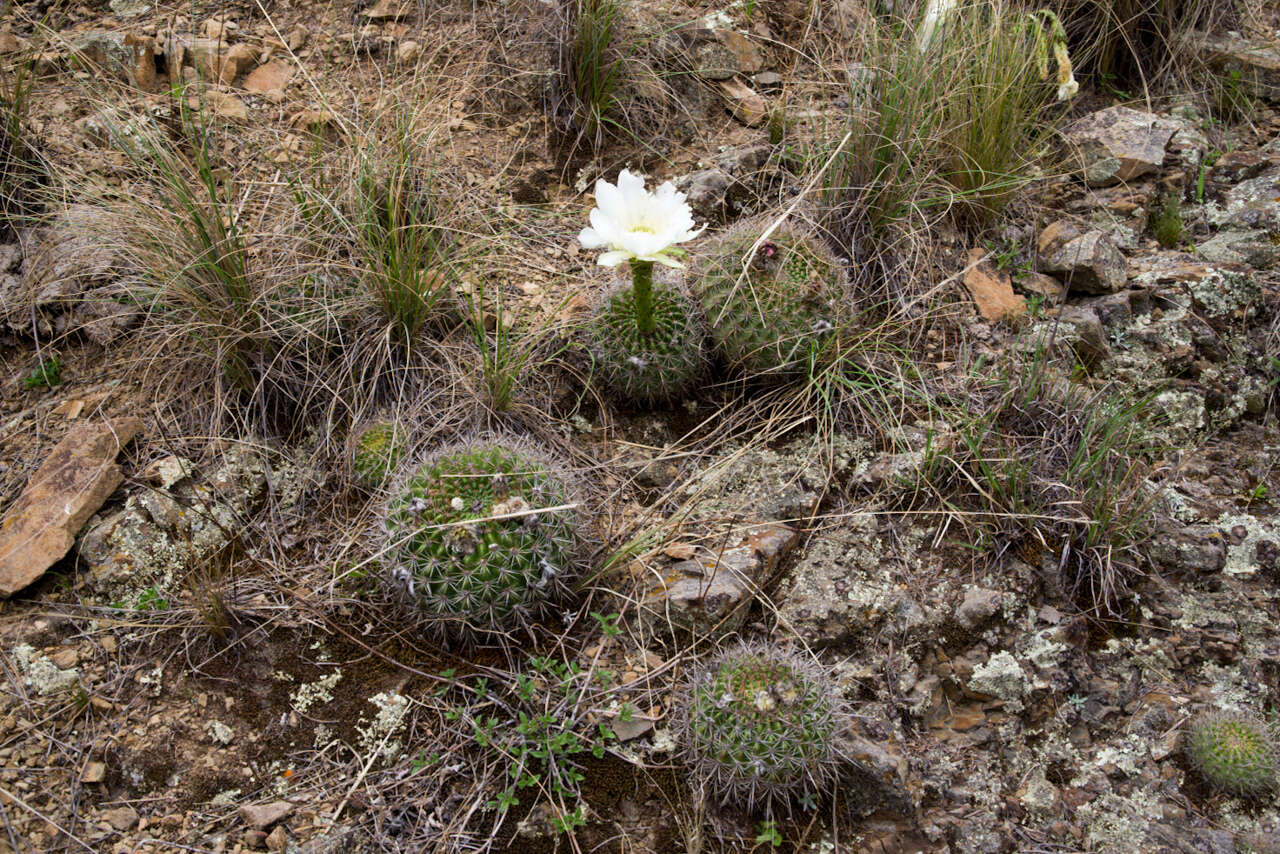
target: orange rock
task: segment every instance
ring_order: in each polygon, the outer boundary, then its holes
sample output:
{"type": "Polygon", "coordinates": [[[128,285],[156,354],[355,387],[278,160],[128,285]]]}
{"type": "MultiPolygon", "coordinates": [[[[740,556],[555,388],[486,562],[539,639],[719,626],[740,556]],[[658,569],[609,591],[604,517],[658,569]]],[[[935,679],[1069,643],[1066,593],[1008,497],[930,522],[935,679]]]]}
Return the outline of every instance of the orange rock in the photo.
{"type": "Polygon", "coordinates": [[[990,321],[1015,319],[1025,314],[1026,310],[1025,300],[1014,293],[1010,276],[992,266],[984,260],[987,254],[985,250],[976,248],[970,251],[963,282],[974,299],[981,317],[990,321]]]}

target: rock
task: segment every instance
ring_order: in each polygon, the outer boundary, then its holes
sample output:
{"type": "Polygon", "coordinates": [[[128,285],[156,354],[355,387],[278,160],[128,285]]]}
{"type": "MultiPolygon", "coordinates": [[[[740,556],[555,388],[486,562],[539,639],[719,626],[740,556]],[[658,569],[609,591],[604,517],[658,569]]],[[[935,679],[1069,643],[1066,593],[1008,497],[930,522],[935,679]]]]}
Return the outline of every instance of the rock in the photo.
{"type": "Polygon", "coordinates": [[[123,806],[104,811],[102,818],[117,831],[124,832],[133,828],[139,822],[139,815],[134,808],[127,806],[123,806]]]}
{"type": "Polygon", "coordinates": [[[414,40],[405,40],[397,45],[395,56],[397,62],[404,65],[412,65],[417,63],[421,56],[423,51],[422,45],[418,42],[414,40]]]}
{"type": "Polygon", "coordinates": [[[1166,147],[1176,128],[1176,124],[1152,114],[1123,107],[1112,107],[1094,113],[1075,122],[1063,131],[1063,137],[1076,155],[1081,173],[1089,186],[1100,186],[1126,181],[1157,171],[1163,163],[1166,147]]]}
{"type": "Polygon", "coordinates": [[[1071,290],[1089,293],[1112,293],[1122,288],[1127,282],[1127,269],[1125,260],[1111,238],[1102,231],[1094,230],[1082,234],[1071,224],[1060,220],[1046,227],[1037,239],[1041,271],[1056,275],[1071,290]]]}
{"type": "Polygon", "coordinates": [[[295,52],[300,50],[307,45],[309,37],[309,30],[303,25],[299,24],[292,29],[288,36],[288,46],[289,50],[295,52]]]}
{"type": "Polygon", "coordinates": [[[704,221],[722,222],[743,212],[750,201],[762,195],[764,186],[777,171],[769,167],[772,149],[769,145],[759,144],[732,149],[719,157],[712,167],[677,179],[675,183],[679,189],[686,193],[687,201],[697,218],[704,221]]]}
{"type": "Polygon", "coordinates": [[[115,78],[136,85],[141,89],[149,91],[153,88],[156,80],[156,69],[153,40],[130,33],[91,31],[80,36],[72,43],[71,52],[73,62],[100,69],[115,78]]]}
{"type": "Polygon", "coordinates": [[[969,587],[966,591],[962,602],[956,611],[957,622],[966,629],[973,631],[999,611],[1001,606],[1001,594],[997,591],[976,587],[969,587]]]}
{"type": "Polygon", "coordinates": [[[677,563],[645,594],[641,610],[644,619],[656,631],[663,634],[691,632],[702,633],[712,629],[722,633],[737,630],[745,618],[745,606],[766,581],[781,559],[797,542],[797,532],[785,524],[769,524],[750,529],[728,542],[726,547],[713,554],[677,563]]]}
{"type": "Polygon", "coordinates": [[[0,54],[9,54],[18,52],[23,48],[23,42],[15,35],[7,24],[3,29],[0,29],[0,54]]]}
{"type": "Polygon", "coordinates": [[[1260,269],[1268,269],[1274,267],[1280,258],[1280,253],[1273,238],[1264,230],[1256,229],[1222,231],[1206,241],[1196,244],[1195,250],[1196,254],[1210,263],[1221,264],[1241,264],[1260,269]]]}
{"type": "Polygon", "coordinates": [[[1071,305],[1065,305],[1056,310],[1052,318],[1038,324],[1015,345],[1027,353],[1038,347],[1047,347],[1056,352],[1058,347],[1067,347],[1079,362],[1091,370],[1113,356],[1106,331],[1096,313],[1090,308],[1071,305]]]}
{"type": "Polygon", "coordinates": [[[1033,295],[1041,297],[1050,305],[1058,305],[1066,299],[1068,293],[1066,288],[1056,279],[1049,275],[1037,272],[1023,273],[1014,280],[1014,285],[1019,289],[1033,295]]]}
{"type": "Polygon", "coordinates": [[[288,846],[288,836],[287,832],[283,826],[278,826],[265,838],[265,845],[268,850],[277,854],[284,854],[288,846]]]}
{"type": "Polygon", "coordinates": [[[291,802],[281,800],[264,804],[248,805],[242,805],[238,810],[239,816],[244,823],[252,829],[263,830],[280,821],[292,813],[295,807],[291,802]]]}
{"type": "Polygon", "coordinates": [[[239,29],[237,23],[232,20],[214,17],[205,21],[203,25],[203,33],[206,38],[217,41],[229,42],[239,29]]]}
{"type": "Polygon", "coordinates": [[[1026,314],[1026,302],[1013,292],[1011,276],[982,261],[989,254],[985,249],[975,248],[969,252],[963,283],[974,299],[980,316],[989,321],[1012,320],[1026,314]]]}
{"type": "Polygon", "coordinates": [[[256,68],[247,76],[243,84],[243,88],[250,93],[271,96],[277,95],[282,97],[285,89],[291,81],[295,73],[294,65],[284,60],[272,60],[256,68]]]}
{"type": "Polygon", "coordinates": [[[1155,566],[1170,572],[1217,573],[1225,568],[1227,553],[1227,540],[1219,529],[1210,525],[1189,525],[1174,530],[1162,531],[1159,536],[1154,537],[1147,547],[1147,556],[1155,566]]]}
{"type": "Polygon", "coordinates": [[[229,45],[222,39],[171,37],[165,44],[166,61],[169,68],[182,68],[189,60],[202,80],[229,86],[257,63],[258,53],[246,44],[229,45]]]}
{"type": "Polygon", "coordinates": [[[109,7],[116,16],[125,19],[139,17],[150,11],[152,7],[150,3],[145,0],[110,0],[109,7]]]}
{"type": "Polygon", "coordinates": [[[371,21],[396,21],[407,17],[417,8],[414,4],[406,2],[406,0],[379,0],[372,9],[365,10],[362,14],[371,21]]]}
{"type": "Polygon", "coordinates": [[[1007,651],[1000,651],[990,657],[988,661],[975,667],[966,687],[975,694],[1005,700],[1016,700],[1026,695],[1030,690],[1029,680],[1018,661],[1007,651]]]}
{"type": "Polygon", "coordinates": [[[79,777],[80,782],[85,783],[99,783],[103,782],[105,778],[106,768],[105,763],[101,762],[92,761],[86,764],[79,777]]]}
{"type": "Polygon", "coordinates": [[[880,744],[850,730],[841,735],[841,754],[850,761],[841,788],[848,798],[848,808],[858,817],[867,816],[883,806],[902,815],[912,815],[919,799],[912,796],[907,784],[908,763],[904,758],[891,752],[880,744]]]}
{"type": "Polygon", "coordinates": [[[1223,71],[1235,71],[1240,74],[1243,82],[1264,98],[1273,102],[1280,101],[1280,49],[1275,42],[1265,43],[1245,39],[1234,33],[1205,36],[1200,41],[1201,52],[1209,65],[1223,71]]]}
{"type": "Polygon", "coordinates": [[[1280,237],[1280,168],[1271,168],[1254,177],[1239,182],[1223,193],[1221,203],[1206,205],[1206,214],[1210,224],[1219,228],[1244,231],[1261,230],[1273,237],[1280,237]]]}
{"type": "MultiPolygon", "coordinates": [[[[233,94],[210,89],[204,93],[206,104],[216,117],[239,122],[248,121],[248,109],[242,100],[233,94]]],[[[198,109],[200,105],[199,99],[191,98],[188,105],[193,109],[198,109]]]]}
{"type": "MultiPolygon", "coordinates": [[[[126,298],[120,278],[128,269],[122,253],[102,238],[104,215],[100,209],[90,205],[73,205],[52,218],[49,224],[32,234],[29,242],[34,248],[26,259],[20,277],[0,275],[0,314],[12,329],[26,334],[59,335],[74,331],[82,332],[98,343],[108,343],[139,320],[140,310],[126,298]]],[[[0,258],[0,274],[13,267],[7,258],[0,258]]]]}
{"type": "Polygon", "coordinates": [[[735,30],[729,29],[716,29],[715,34],[719,41],[732,55],[737,72],[743,74],[754,74],[761,71],[764,67],[764,56],[749,37],[735,30]]]}
{"type": "Polygon", "coordinates": [[[879,514],[870,509],[846,515],[810,542],[804,555],[782,581],[777,595],[779,624],[789,626],[804,642],[820,646],[833,646],[875,630],[889,618],[898,618],[902,628],[912,628],[915,635],[928,623],[915,614],[908,596],[895,577],[905,560],[920,562],[926,567],[938,557],[924,547],[909,558],[910,544],[879,536],[879,514]]]}
{"type": "Polygon", "coordinates": [[[114,460],[120,449],[144,428],[137,418],[120,418],[108,422],[83,425],[71,431],[52,451],[0,522],[0,597],[8,597],[31,584],[69,551],[80,529],[123,481],[123,474],[114,460]]]}
{"type": "Polygon", "coordinates": [[[256,850],[260,850],[265,848],[267,835],[265,831],[251,829],[246,831],[242,836],[242,842],[245,847],[256,850]]]}
{"type": "Polygon", "coordinates": [[[746,84],[736,78],[719,81],[718,86],[726,101],[729,111],[734,118],[745,125],[753,127],[763,124],[767,113],[767,106],[763,98],[746,84]]]}

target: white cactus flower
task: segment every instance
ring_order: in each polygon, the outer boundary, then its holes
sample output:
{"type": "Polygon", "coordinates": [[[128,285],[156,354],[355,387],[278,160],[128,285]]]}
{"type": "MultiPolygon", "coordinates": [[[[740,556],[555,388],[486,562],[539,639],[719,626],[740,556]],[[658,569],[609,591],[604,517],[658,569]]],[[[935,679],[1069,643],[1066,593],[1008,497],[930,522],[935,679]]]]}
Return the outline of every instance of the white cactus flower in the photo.
{"type": "Polygon", "coordinates": [[[679,193],[671,182],[664,182],[654,193],[645,190],[643,178],[624,169],[620,174],[616,185],[598,179],[595,189],[597,207],[590,212],[590,226],[579,233],[578,241],[586,249],[607,248],[599,257],[598,263],[603,266],[614,266],[632,259],[659,263],[673,267],[683,266],[674,256],[682,253],[674,246],[697,237],[707,226],[695,230],[692,214],[684,193],[679,193]]]}

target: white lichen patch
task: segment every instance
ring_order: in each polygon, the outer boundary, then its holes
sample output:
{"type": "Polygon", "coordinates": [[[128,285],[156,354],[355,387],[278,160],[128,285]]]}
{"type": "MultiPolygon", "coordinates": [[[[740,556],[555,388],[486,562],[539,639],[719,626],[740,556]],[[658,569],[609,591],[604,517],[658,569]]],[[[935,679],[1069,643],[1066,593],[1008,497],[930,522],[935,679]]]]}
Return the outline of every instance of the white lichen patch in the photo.
{"type": "Polygon", "coordinates": [[[342,668],[337,668],[331,673],[314,682],[302,684],[291,693],[290,698],[291,707],[298,713],[306,713],[316,702],[327,703],[333,700],[332,691],[342,677],[342,668]]]}
{"type": "Polygon", "coordinates": [[[13,649],[13,655],[23,676],[25,684],[35,689],[41,696],[69,689],[78,683],[79,675],[76,668],[61,669],[45,656],[37,652],[31,645],[23,643],[13,649]]]}
{"type": "Polygon", "coordinates": [[[973,692],[1008,701],[1020,699],[1026,695],[1030,689],[1029,681],[1017,659],[1007,651],[1000,651],[989,658],[987,662],[976,667],[966,686],[973,692]]]}
{"type": "Polygon", "coordinates": [[[1076,812],[1076,821],[1089,829],[1087,840],[1089,850],[1098,854],[1130,854],[1141,849],[1141,843],[1150,828],[1151,819],[1161,815],[1160,804],[1157,798],[1145,790],[1138,790],[1124,797],[1111,793],[1103,794],[1093,802],[1080,806],[1076,812]]]}
{"type": "Polygon", "coordinates": [[[1202,305],[1209,316],[1218,317],[1248,308],[1258,300],[1261,294],[1261,288],[1251,276],[1233,274],[1217,270],[1212,270],[1191,285],[1191,291],[1196,300],[1202,305]]]}
{"type": "Polygon", "coordinates": [[[228,745],[234,740],[234,732],[231,727],[217,720],[213,720],[208,723],[207,728],[209,730],[210,736],[215,742],[228,745]]]}
{"type": "Polygon", "coordinates": [[[1252,577],[1258,571],[1257,554],[1258,545],[1265,541],[1280,550],[1280,540],[1276,536],[1270,524],[1262,522],[1255,517],[1245,514],[1223,514],[1214,524],[1231,535],[1231,541],[1239,539],[1239,542],[1228,546],[1225,564],[1223,570],[1224,574],[1243,577],[1252,577]]]}
{"type": "Polygon", "coordinates": [[[357,726],[361,754],[367,760],[375,756],[388,761],[395,759],[404,750],[401,742],[395,738],[396,732],[403,727],[410,702],[407,697],[395,692],[383,692],[372,697],[368,701],[379,710],[370,722],[363,719],[357,726]]]}

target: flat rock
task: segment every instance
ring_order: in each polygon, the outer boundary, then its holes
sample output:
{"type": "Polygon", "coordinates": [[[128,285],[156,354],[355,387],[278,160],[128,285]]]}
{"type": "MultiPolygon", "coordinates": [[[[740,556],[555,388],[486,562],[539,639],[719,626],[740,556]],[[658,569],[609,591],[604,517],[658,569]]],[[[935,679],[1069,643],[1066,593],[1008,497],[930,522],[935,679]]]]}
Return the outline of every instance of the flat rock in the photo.
{"type": "Polygon", "coordinates": [[[1210,65],[1221,70],[1240,72],[1246,85],[1250,85],[1263,97],[1272,101],[1280,101],[1280,47],[1274,42],[1269,43],[1249,40],[1234,34],[1206,36],[1201,41],[1201,53],[1210,65]]]}
{"type": "Polygon", "coordinates": [[[964,599],[958,607],[956,613],[957,622],[967,629],[974,630],[997,613],[1001,606],[1001,595],[998,591],[975,587],[969,587],[965,592],[964,599]]]}
{"type": "Polygon", "coordinates": [[[1123,288],[1128,279],[1126,262],[1112,238],[1101,230],[1093,230],[1083,233],[1065,221],[1058,221],[1044,228],[1038,239],[1041,272],[1055,275],[1072,291],[1098,294],[1113,293],[1123,288]]]}
{"type": "Polygon", "coordinates": [[[663,634],[706,631],[729,632],[740,627],[745,618],[745,605],[751,601],[785,554],[789,552],[798,539],[797,532],[786,524],[765,524],[750,529],[730,540],[727,548],[674,564],[648,591],[642,605],[642,615],[655,630],[663,634]]]}
{"type": "Polygon", "coordinates": [[[763,124],[767,113],[767,105],[764,99],[749,86],[736,77],[731,79],[719,81],[718,86],[725,100],[730,113],[733,117],[746,126],[753,127],[763,124]]]}
{"type": "Polygon", "coordinates": [[[1153,114],[1122,107],[1111,107],[1086,116],[1066,128],[1063,132],[1063,137],[1077,157],[1080,174],[1090,186],[1103,186],[1133,179],[1157,171],[1163,163],[1166,147],[1177,127],[1174,123],[1153,114]]]}
{"type": "Polygon", "coordinates": [[[760,50],[749,37],[735,30],[729,29],[717,29],[715,33],[718,40],[733,55],[738,73],[746,74],[754,74],[761,71],[764,67],[764,57],[760,50]]]}
{"type": "Polygon", "coordinates": [[[763,195],[762,188],[777,170],[768,168],[772,147],[763,144],[745,146],[733,149],[720,156],[710,167],[677,179],[676,186],[686,194],[688,203],[698,220],[720,222],[742,213],[746,205],[755,197],[763,195]]]}
{"type": "Polygon", "coordinates": [[[139,815],[134,808],[127,806],[122,806],[105,811],[102,816],[107,823],[117,831],[125,832],[133,828],[139,822],[139,815]]]}
{"type": "Polygon", "coordinates": [[[1011,276],[983,260],[988,254],[985,249],[976,248],[969,251],[967,269],[963,278],[963,283],[974,299],[980,316],[989,321],[998,321],[1020,317],[1026,313],[1025,300],[1014,293],[1011,276]]]}
{"type": "Polygon", "coordinates": [[[69,551],[80,529],[123,481],[123,474],[114,460],[120,449],[143,429],[142,421],[131,417],[80,426],[67,435],[53,450],[0,522],[0,596],[7,597],[33,583],[69,551]]]}
{"type": "Polygon", "coordinates": [[[263,830],[287,817],[295,809],[294,804],[284,800],[260,804],[252,804],[239,807],[238,813],[242,821],[252,829],[263,830]]]}
{"type": "Polygon", "coordinates": [[[264,95],[283,94],[284,90],[295,74],[294,65],[282,60],[272,60],[252,70],[246,78],[243,84],[243,88],[250,93],[264,95]]]}

